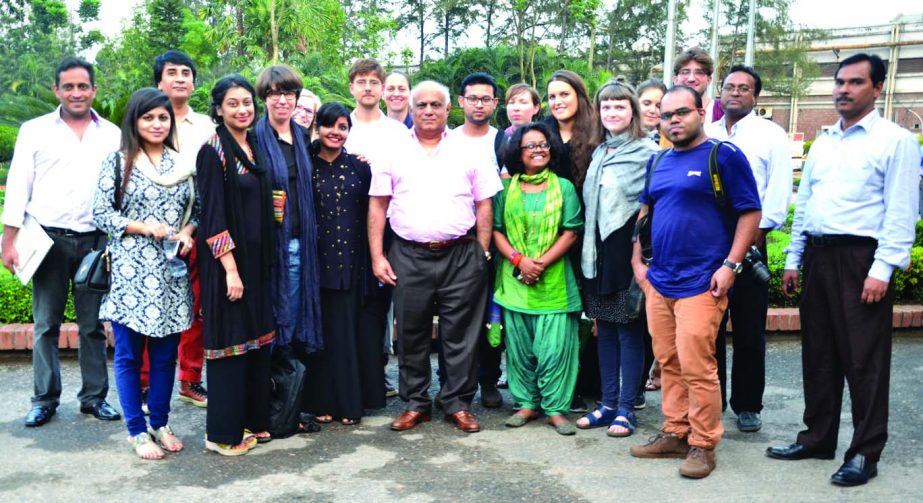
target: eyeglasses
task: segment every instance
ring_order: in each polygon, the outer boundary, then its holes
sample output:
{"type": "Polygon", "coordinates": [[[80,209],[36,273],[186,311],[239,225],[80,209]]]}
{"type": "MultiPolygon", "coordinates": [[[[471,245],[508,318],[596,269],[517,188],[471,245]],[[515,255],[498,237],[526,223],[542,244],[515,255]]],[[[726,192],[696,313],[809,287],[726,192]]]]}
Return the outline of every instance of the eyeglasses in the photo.
{"type": "Polygon", "coordinates": [[[682,77],[687,77],[691,75],[695,75],[695,76],[700,78],[705,77],[709,74],[700,69],[691,70],[687,68],[679,71],[678,75],[682,77]]]}
{"type": "Polygon", "coordinates": [[[294,108],[296,113],[303,113],[303,114],[312,116],[315,115],[315,111],[311,108],[307,108],[299,105],[294,108]]]}
{"type": "Polygon", "coordinates": [[[298,94],[294,91],[269,91],[266,95],[266,101],[276,101],[283,97],[287,100],[295,100],[298,94]]]}
{"type": "Polygon", "coordinates": [[[480,103],[486,106],[497,101],[498,99],[494,97],[486,96],[481,96],[481,97],[470,95],[464,97],[467,104],[471,105],[475,105],[480,103]]]}
{"type": "Polygon", "coordinates": [[[722,91],[728,93],[732,93],[736,90],[740,94],[749,94],[753,90],[750,86],[746,85],[742,85],[736,86],[731,84],[727,84],[722,87],[722,91]]]}
{"type": "Polygon", "coordinates": [[[660,115],[660,119],[663,121],[669,121],[675,116],[682,118],[688,115],[694,111],[701,110],[697,108],[690,108],[684,107],[676,110],[672,112],[662,112],[660,115]]]}
{"type": "Polygon", "coordinates": [[[538,143],[532,142],[527,143],[523,145],[521,145],[521,149],[526,150],[533,151],[537,149],[546,150],[550,149],[550,145],[547,141],[543,141],[538,143]]]}

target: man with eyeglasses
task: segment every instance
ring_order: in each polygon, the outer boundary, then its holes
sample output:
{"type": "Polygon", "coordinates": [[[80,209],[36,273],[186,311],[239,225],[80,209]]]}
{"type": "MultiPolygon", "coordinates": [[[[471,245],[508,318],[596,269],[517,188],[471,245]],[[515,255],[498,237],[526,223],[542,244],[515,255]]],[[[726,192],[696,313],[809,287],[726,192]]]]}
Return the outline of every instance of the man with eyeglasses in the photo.
{"type": "MultiPolygon", "coordinates": [[[[498,101],[498,89],[495,79],[486,73],[476,72],[465,77],[459,87],[458,105],[463,109],[465,119],[463,124],[449,134],[463,145],[463,150],[472,162],[476,162],[490,168],[499,173],[501,163],[497,153],[504,138],[504,133],[490,125],[490,121],[497,107],[498,101]]],[[[502,396],[497,388],[497,382],[501,375],[501,349],[490,346],[485,335],[478,339],[478,377],[481,404],[486,408],[499,408],[502,404],[502,396]]],[[[494,274],[492,266],[487,276],[491,285],[494,274]]],[[[486,317],[482,325],[486,327],[487,321],[486,317]]]]}
{"type": "Polygon", "coordinates": [[[482,336],[487,300],[487,274],[493,217],[491,197],[503,188],[496,170],[483,162],[474,162],[465,142],[447,132],[446,123],[451,106],[448,88],[431,80],[418,83],[411,93],[414,127],[401,155],[401,161],[373,170],[369,208],[369,238],[373,272],[381,283],[394,286],[393,298],[397,332],[400,398],[408,404],[406,410],[391,423],[391,430],[408,430],[431,419],[433,402],[428,393],[432,377],[429,353],[433,315],[439,315],[439,337],[443,347],[445,380],[437,396],[448,421],[452,422],[462,431],[472,433],[480,430],[480,425],[469,409],[477,389],[476,362],[478,339],[482,336]],[[387,254],[383,247],[386,213],[388,209],[395,240],[387,254]]]}
{"type": "MultiPolygon", "coordinates": [[[[385,72],[381,64],[376,59],[359,59],[349,69],[349,89],[356,102],[356,106],[351,115],[352,126],[344,146],[348,153],[362,156],[367,159],[373,172],[387,168],[390,164],[402,162],[405,146],[409,142],[408,130],[403,124],[387,116],[379,107],[384,88],[385,72]]],[[[383,366],[387,366],[391,343],[390,331],[388,325],[388,314],[391,304],[391,288],[382,286],[369,294],[368,302],[360,318],[360,322],[370,330],[375,329],[380,325],[382,333],[383,366]]],[[[395,390],[387,378],[387,373],[383,370],[385,374],[383,394],[389,397],[395,395],[395,390]]],[[[386,252],[390,245],[390,230],[386,230],[384,246],[386,252]]]]}
{"type": "Polygon", "coordinates": [[[767,448],[767,456],[784,460],[833,459],[836,454],[845,380],[849,387],[853,432],[841,466],[830,478],[832,483],[843,486],[863,485],[878,474],[877,465],[888,438],[889,386],[892,348],[893,274],[898,269],[909,268],[919,201],[917,190],[920,154],[916,137],[909,131],[880,116],[875,104],[882,92],[887,69],[879,56],[859,53],[840,61],[834,77],[833,98],[839,119],[834,126],[817,137],[806,161],[799,187],[782,283],[786,294],[791,295],[799,288],[799,267],[803,265],[803,287],[800,305],[801,316],[805,430],[799,432],[793,445],[767,448]]]}
{"type": "Polygon", "coordinates": [[[760,219],[760,201],[755,181],[745,156],[734,145],[724,144],[717,149],[717,167],[727,199],[727,207],[721,206],[714,194],[709,172],[709,156],[716,143],[705,135],[703,124],[705,113],[699,93],[690,87],[679,85],[669,90],[662,99],[660,128],[674,146],[649,161],[647,182],[641,196],[640,219],[650,213],[652,217],[651,238],[653,253],[648,266],[642,260],[640,242],[635,243],[632,261],[635,279],[645,292],[647,317],[655,356],[661,365],[663,424],[662,432],[645,445],[632,447],[631,455],[642,458],[685,458],[679,474],[692,478],[706,478],[716,466],[715,450],[724,432],[721,420],[721,397],[715,354],[715,339],[728,302],[727,293],[734,284],[747,249],[753,242],[760,219]]]}
{"type": "MultiPolygon", "coordinates": [[[[787,211],[792,192],[792,164],[788,136],[780,126],[755,114],[754,108],[762,88],[761,78],[753,68],[743,65],[734,65],[723,81],[720,99],[725,114],[719,121],[705,124],[705,132],[710,138],[731,142],[742,150],[748,160],[755,179],[761,202],[762,214],[754,244],[760,250],[762,263],[767,264],[766,234],[783,226],[787,217],[787,211]]],[[[726,334],[728,317],[732,323],[734,345],[730,405],[737,416],[737,428],[743,432],[755,432],[760,430],[762,424],[760,415],[765,384],[765,327],[769,298],[769,285],[748,274],[739,277],[729,300],[728,315],[722,323],[717,342],[718,373],[722,390],[722,405],[726,405],[726,334]]]]}
{"type": "MultiPolygon", "coordinates": [[[[60,104],[55,111],[25,122],[19,131],[10,168],[3,214],[2,258],[4,267],[14,273],[26,260],[14,246],[14,239],[29,217],[41,225],[54,244],[32,277],[33,292],[32,305],[35,324],[32,355],[33,359],[34,389],[31,408],[24,421],[27,427],[41,426],[52,419],[60,402],[62,387],[58,350],[60,330],[69,291],[81,260],[92,250],[106,245],[106,236],[95,227],[92,216],[92,204],[98,172],[104,159],[118,148],[121,134],[118,127],[102,118],[91,108],[97,90],[93,65],[77,58],[67,56],[56,68],[52,89],[60,104]]],[[[107,341],[99,316],[102,294],[75,287],[73,297],[79,333],[78,356],[83,383],[78,396],[81,412],[108,421],[120,420],[121,415],[105,400],[108,392],[107,341]]]]}
{"type": "Polygon", "coordinates": [[[705,124],[719,120],[723,114],[719,101],[708,100],[707,91],[712,82],[712,76],[714,68],[714,62],[708,52],[698,46],[686,50],[676,58],[673,69],[674,73],[673,85],[683,85],[693,88],[701,95],[703,102],[702,107],[705,111],[705,124]]]}

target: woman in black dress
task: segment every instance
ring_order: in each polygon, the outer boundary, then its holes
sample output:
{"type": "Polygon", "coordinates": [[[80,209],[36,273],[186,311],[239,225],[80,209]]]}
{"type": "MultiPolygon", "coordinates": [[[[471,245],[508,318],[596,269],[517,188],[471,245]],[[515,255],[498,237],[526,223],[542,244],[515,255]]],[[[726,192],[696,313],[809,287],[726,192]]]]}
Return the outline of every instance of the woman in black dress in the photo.
{"type": "Polygon", "coordinates": [[[209,250],[198,255],[204,328],[203,340],[208,366],[209,407],[207,413],[206,448],[227,456],[243,455],[258,442],[269,441],[270,345],[276,336],[272,302],[272,269],[277,229],[273,215],[272,187],[266,161],[256,148],[255,138],[248,130],[256,119],[255,92],[250,83],[240,75],[233,74],[220,79],[212,90],[211,116],[219,124],[215,134],[200,150],[197,159],[197,183],[202,205],[201,221],[197,237],[199,250],[209,250]]]}
{"type": "Polygon", "coordinates": [[[384,407],[384,382],[381,370],[381,332],[364,313],[364,306],[379,287],[371,275],[367,236],[368,195],[371,179],[370,166],[342,149],[351,126],[349,110],[341,103],[328,103],[319,108],[315,121],[319,137],[311,147],[311,161],[314,168],[313,179],[321,294],[321,314],[324,348],[311,362],[309,385],[309,406],[321,422],[338,418],[345,425],[358,424],[365,409],[384,407]]]}

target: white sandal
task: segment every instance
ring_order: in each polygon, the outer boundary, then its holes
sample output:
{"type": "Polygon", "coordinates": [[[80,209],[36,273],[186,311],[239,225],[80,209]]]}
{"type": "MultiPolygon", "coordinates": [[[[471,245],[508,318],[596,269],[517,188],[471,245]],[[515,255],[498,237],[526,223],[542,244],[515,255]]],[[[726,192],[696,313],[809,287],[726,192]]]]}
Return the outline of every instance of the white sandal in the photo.
{"type": "Polygon", "coordinates": [[[164,451],[174,453],[181,451],[184,447],[182,442],[174,433],[169,425],[165,425],[155,430],[149,429],[149,434],[154,437],[159,445],[164,451]]]}
{"type": "Polygon", "coordinates": [[[161,460],[165,455],[164,451],[155,443],[150,435],[145,432],[133,437],[129,437],[129,442],[131,443],[132,449],[140,458],[147,460],[161,460]]]}

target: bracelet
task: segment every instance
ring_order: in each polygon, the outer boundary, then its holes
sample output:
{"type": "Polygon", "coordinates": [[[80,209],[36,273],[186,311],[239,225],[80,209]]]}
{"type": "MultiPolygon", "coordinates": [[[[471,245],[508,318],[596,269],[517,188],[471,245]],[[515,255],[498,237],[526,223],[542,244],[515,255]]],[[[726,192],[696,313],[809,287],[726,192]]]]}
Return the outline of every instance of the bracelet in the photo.
{"type": "Polygon", "coordinates": [[[514,267],[518,267],[518,266],[521,261],[523,257],[523,253],[516,251],[514,251],[510,258],[510,262],[514,267]]]}

